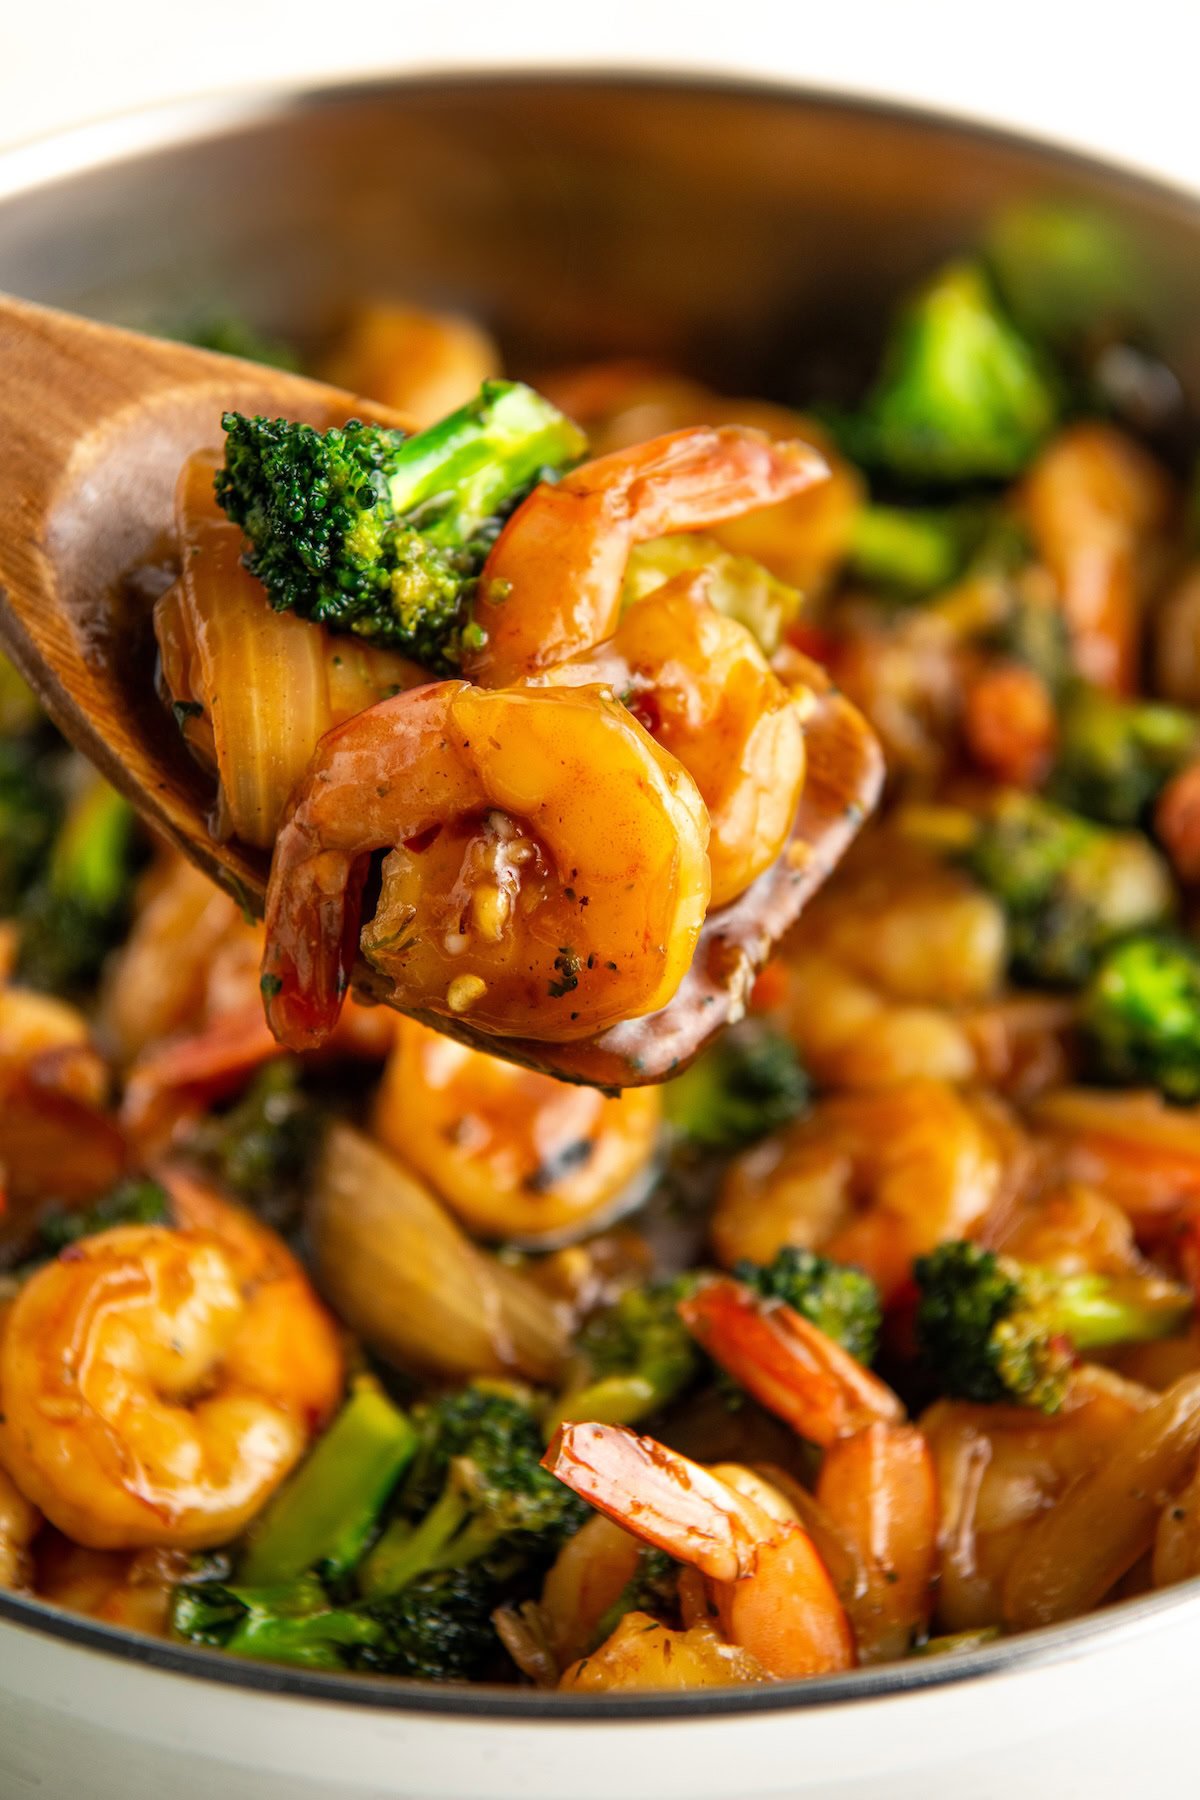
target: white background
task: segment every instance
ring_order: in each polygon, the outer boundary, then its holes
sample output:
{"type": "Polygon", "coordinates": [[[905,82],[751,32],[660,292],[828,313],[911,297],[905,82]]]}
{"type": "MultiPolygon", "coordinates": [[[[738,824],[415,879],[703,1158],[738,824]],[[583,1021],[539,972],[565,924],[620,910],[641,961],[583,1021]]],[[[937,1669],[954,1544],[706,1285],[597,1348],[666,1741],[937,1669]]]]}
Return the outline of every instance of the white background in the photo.
{"type": "Polygon", "coordinates": [[[244,89],[299,77],[323,79],[374,70],[585,61],[602,66],[673,65],[770,75],[927,102],[961,113],[1025,127],[1200,187],[1200,0],[819,0],[555,0],[250,0],[70,0],[0,0],[0,146],[132,107],[229,88],[244,89]]]}

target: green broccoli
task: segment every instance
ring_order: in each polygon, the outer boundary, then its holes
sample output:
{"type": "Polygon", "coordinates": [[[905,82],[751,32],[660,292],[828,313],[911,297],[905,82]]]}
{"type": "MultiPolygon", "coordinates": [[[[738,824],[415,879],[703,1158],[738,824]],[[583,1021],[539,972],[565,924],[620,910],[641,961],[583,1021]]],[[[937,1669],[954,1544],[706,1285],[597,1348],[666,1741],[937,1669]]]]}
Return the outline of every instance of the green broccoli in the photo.
{"type": "Polygon", "coordinates": [[[870,504],[861,508],[855,516],[849,550],[849,570],[854,577],[903,599],[919,598],[949,586],[963,572],[981,540],[985,525],[984,515],[975,507],[937,509],[870,504]]]}
{"type": "Polygon", "coordinates": [[[788,1123],[804,1109],[809,1097],[809,1083],[791,1040],[759,1020],[748,1020],[729,1029],[682,1074],[663,1087],[665,1116],[672,1130],[683,1140],[703,1150],[738,1150],[788,1123]]]}
{"type": "Polygon", "coordinates": [[[1008,584],[1008,605],[1004,617],[984,636],[983,647],[1033,670],[1056,699],[1067,691],[1075,677],[1070,635],[1063,611],[1053,594],[1044,594],[1029,585],[1013,582],[1008,584]]]}
{"type": "Polygon", "coordinates": [[[1078,204],[1040,200],[1017,202],[996,216],[985,237],[984,256],[1002,297],[1023,330],[1057,345],[1073,346],[1088,333],[1126,312],[1137,296],[1137,258],[1110,213],[1081,208],[1078,204]]]}
{"type": "Polygon", "coordinates": [[[0,919],[17,915],[29,890],[45,866],[61,812],[60,799],[33,747],[18,738],[9,740],[0,738],[0,919]]]}
{"type": "Polygon", "coordinates": [[[626,565],[622,602],[626,606],[649,596],[676,575],[704,568],[709,574],[707,597],[716,610],[746,626],[768,655],[773,655],[783,640],[786,631],[799,615],[803,596],[755,560],[729,551],[716,539],[701,533],[678,533],[633,546],[626,565]]]}
{"type": "Polygon", "coordinates": [[[877,1353],[882,1320],[879,1292],[871,1278],[859,1268],[835,1262],[809,1250],[786,1246],[779,1250],[769,1265],[761,1266],[744,1259],[733,1267],[733,1276],[765,1298],[783,1301],[864,1364],[870,1364],[877,1353]]]}
{"type": "Polygon", "coordinates": [[[1000,308],[980,267],[967,261],[946,266],[902,311],[886,348],[881,372],[860,413],[847,422],[842,432],[847,450],[860,461],[883,468],[903,481],[934,485],[1010,479],[1021,472],[1056,424],[1061,406],[1055,376],[1000,308]]]}
{"type": "Polygon", "coordinates": [[[241,1098],[226,1112],[204,1119],[189,1138],[189,1149],[217,1175],[221,1182],[276,1230],[287,1231],[297,1223],[302,1205],[304,1189],[321,1133],[321,1114],[312,1099],[302,1090],[300,1064],[286,1057],[263,1067],[241,1098]]]}
{"type": "Polygon", "coordinates": [[[353,1649],[383,1640],[384,1628],[355,1606],[333,1606],[322,1584],[313,1576],[303,1576],[289,1582],[262,1588],[210,1580],[187,1581],[177,1585],[172,1600],[171,1623],[174,1634],[185,1641],[221,1648],[228,1653],[254,1659],[316,1669],[340,1669],[353,1665],[353,1649]]]}
{"type": "Polygon", "coordinates": [[[558,1400],[547,1428],[551,1431],[564,1420],[587,1420],[608,1423],[635,1424],[658,1412],[695,1381],[706,1361],[677,1314],[677,1303],[695,1290],[700,1273],[693,1270],[672,1278],[632,1287],[587,1319],[577,1340],[579,1377],[558,1400]]]}
{"type": "Polygon", "coordinates": [[[1010,963],[1016,977],[1048,986],[1077,987],[1088,979],[1104,947],[1123,933],[1164,922],[1173,910],[1174,890],[1164,863],[1143,835],[1105,829],[1047,800],[1013,790],[999,795],[980,824],[963,858],[971,872],[1002,904],[1008,916],[1010,963]]]}
{"type": "Polygon", "coordinates": [[[38,1219],[32,1254],[35,1258],[53,1256],[82,1239],[119,1226],[158,1224],[169,1224],[171,1220],[170,1198],[165,1189],[156,1181],[143,1177],[129,1177],[86,1208],[70,1209],[56,1205],[43,1212],[38,1219]]]}
{"type": "Polygon", "coordinates": [[[300,371],[301,359],[294,346],[273,334],[262,331],[240,315],[222,311],[194,321],[175,334],[182,342],[244,360],[289,371],[300,371]]]}
{"type": "Polygon", "coordinates": [[[105,956],[122,937],[130,916],[134,879],[140,852],[132,807],[99,777],[92,775],[69,807],[42,875],[27,891],[20,909],[19,978],[37,988],[68,995],[85,990],[97,979],[105,956]]]}
{"type": "Polygon", "coordinates": [[[252,1589],[276,1588],[310,1572],[335,1582],[354,1569],[376,1530],[377,1522],[397,1481],[417,1451],[417,1430],[370,1377],[359,1377],[339,1414],[294,1477],[283,1487],[254,1525],[237,1569],[238,1585],[252,1589]]]}
{"type": "Polygon", "coordinates": [[[353,1654],[355,1669],[434,1681],[469,1681],[503,1673],[505,1662],[491,1616],[503,1596],[486,1567],[473,1564],[461,1569],[447,1569],[419,1576],[394,1595],[362,1603],[356,1612],[370,1621],[377,1633],[353,1654]]]}
{"type": "Polygon", "coordinates": [[[421,1576],[479,1565],[499,1582],[544,1566],[586,1517],[586,1508],[539,1465],[544,1442],[535,1413],[516,1392],[479,1382],[415,1409],[413,1419],[419,1437],[416,1455],[397,1498],[395,1515],[358,1570],[359,1587],[369,1601],[399,1594],[421,1576]]]}
{"type": "Polygon", "coordinates": [[[1145,933],[1124,939],[1105,951],[1084,994],[1081,1025],[1096,1076],[1125,1085],[1154,1085],[1171,1102],[1190,1103],[1200,1100],[1200,948],[1183,938],[1145,933]]]}
{"type": "Polygon", "coordinates": [[[921,1353],[945,1394],[984,1403],[1009,1402],[1052,1413],[1061,1407],[1077,1351],[1166,1337],[1184,1325],[1194,1305],[1190,1292],[1157,1276],[1059,1272],[1021,1264],[968,1242],[949,1242],[913,1264],[919,1294],[915,1328],[921,1353]]]}
{"type": "Polygon", "coordinates": [[[459,655],[475,581],[502,522],[539,479],[567,468],[582,456],[586,442],[575,426],[531,389],[515,382],[486,382],[477,398],[429,429],[413,435],[353,421],[323,433],[306,424],[226,413],[226,460],[215,481],[219,503],[249,538],[248,565],[266,586],[272,605],[394,648],[437,670],[453,668],[459,655]]]}
{"type": "Polygon", "coordinates": [[[1162,702],[1121,700],[1082,684],[1070,693],[1061,712],[1061,734],[1057,761],[1047,790],[1052,798],[1086,816],[1114,826],[1132,826],[1142,821],[1166,782],[1200,750],[1200,720],[1191,712],[1162,702]]]}

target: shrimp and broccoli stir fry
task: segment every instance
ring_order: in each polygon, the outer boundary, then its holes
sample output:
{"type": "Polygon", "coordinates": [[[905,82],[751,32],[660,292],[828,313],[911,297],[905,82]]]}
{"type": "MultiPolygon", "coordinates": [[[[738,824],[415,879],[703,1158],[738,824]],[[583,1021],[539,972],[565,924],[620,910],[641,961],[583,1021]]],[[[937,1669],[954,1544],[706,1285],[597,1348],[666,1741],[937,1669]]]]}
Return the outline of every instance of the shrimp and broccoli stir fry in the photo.
{"type": "MultiPolygon", "coordinates": [[[[462,320],[367,306],[321,370],[363,400],[360,417],[317,424],[226,415],[225,442],[188,462],[177,490],[178,576],[154,603],[162,695],[216,790],[215,829],[274,856],[264,925],[158,842],[62,745],[7,667],[0,680],[0,1583],[48,1603],[231,1656],[319,1670],[598,1692],[775,1683],[975,1646],[1200,1573],[1200,561],[1179,438],[1103,389],[1096,355],[1127,323],[1075,293],[1062,317],[1047,225],[936,270],[899,310],[857,407],[812,411],[719,395],[671,368],[617,361],[507,381],[487,335],[462,320]],[[728,1029],[639,1074],[645,1027],[712,998],[697,969],[732,964],[728,1029]],[[813,824],[829,795],[829,746],[814,724],[834,693],[868,773],[831,848],[813,824]],[[536,1049],[614,1045],[611,1082],[556,1081],[536,1049]]],[[[223,323],[220,348],[278,358],[287,348],[223,323]]]]}

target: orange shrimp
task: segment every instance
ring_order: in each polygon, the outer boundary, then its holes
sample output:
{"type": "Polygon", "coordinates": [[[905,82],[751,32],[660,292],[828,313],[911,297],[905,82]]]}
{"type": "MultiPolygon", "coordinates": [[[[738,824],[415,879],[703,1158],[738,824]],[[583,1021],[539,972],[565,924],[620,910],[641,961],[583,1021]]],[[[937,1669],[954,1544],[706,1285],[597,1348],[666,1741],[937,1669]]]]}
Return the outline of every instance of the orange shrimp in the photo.
{"type": "Polygon", "coordinates": [[[913,1425],[878,1421],[828,1446],[818,1478],[815,1498],[833,1525],[856,1549],[864,1576],[862,1592],[847,1602],[861,1662],[866,1663],[900,1658],[929,1621],[938,1553],[939,1501],[932,1455],[923,1433],[913,1425]]]}
{"type": "Polygon", "coordinates": [[[403,1020],[374,1107],[374,1134],[431,1186],[468,1228],[486,1237],[542,1244],[566,1234],[575,1236],[644,1198],[656,1168],[655,1152],[663,1107],[657,1087],[632,1088],[607,1098],[595,1088],[568,1084],[463,1045],[408,1018],[403,1020]]]}
{"type": "Polygon", "coordinates": [[[725,1639],[749,1652],[768,1675],[780,1679],[804,1677],[851,1668],[857,1660],[851,1628],[832,1581],[809,1536],[782,1500],[770,1511],[763,1503],[766,1483],[729,1465],[712,1471],[627,1428],[588,1422],[561,1426],[542,1460],[545,1467],[599,1510],[645,1541],[698,1571],[704,1579],[725,1639]]]}
{"type": "Polygon", "coordinates": [[[343,1366],[336,1331],[299,1266],[273,1233],[196,1182],[171,1181],[180,1229],[156,1225],[118,1227],[83,1239],[29,1277],[8,1312],[0,1353],[0,1456],[22,1493],[73,1541],[93,1548],[204,1547],[229,1541],[258,1513],[332,1411],[342,1388],[343,1366]]]}
{"type": "Polygon", "coordinates": [[[1131,439],[1108,424],[1093,421],[1076,424],[1061,432],[1036,460],[1025,482],[1024,506],[1036,549],[1057,583],[1077,665],[1087,679],[1113,692],[1134,691],[1141,649],[1142,617],[1150,579],[1162,558],[1164,535],[1174,501],[1170,483],[1162,468],[1131,439]]]}
{"type": "Polygon", "coordinates": [[[597,648],[585,650],[528,680],[529,686],[610,686],[653,736],[692,775],[709,812],[713,907],[734,899],[778,857],[789,834],[804,781],[806,757],[802,725],[811,690],[783,685],[747,627],[717,611],[707,600],[708,575],[702,570],[679,575],[627,610],[613,636],[597,648]]]}
{"type": "Polygon", "coordinates": [[[464,673],[486,687],[501,687],[595,645],[613,633],[619,614],[623,576],[630,549],[637,543],[680,531],[701,529],[793,496],[828,478],[828,466],[817,450],[802,442],[774,443],[758,431],[733,426],[677,431],[583,465],[554,486],[543,482],[514,513],[486,560],[473,617],[483,636],[482,646],[464,655],[464,673]]]}
{"type": "Polygon", "coordinates": [[[808,1440],[826,1446],[877,1421],[899,1422],[905,1413],[897,1396],[824,1332],[783,1302],[766,1300],[738,1281],[718,1276],[679,1303],[679,1315],[702,1348],[760,1402],[808,1440]]]}
{"type": "Polygon", "coordinates": [[[690,964],[710,893],[706,811],[693,781],[608,693],[596,689],[488,692],[451,680],[397,695],[326,735],[295,792],[277,843],[268,892],[263,988],[271,1030],[292,1049],[314,1048],[327,1038],[340,1012],[358,946],[362,891],[372,852],[387,850],[380,904],[361,946],[401,1007],[469,1021],[486,1031],[558,1042],[581,1039],[617,1021],[653,1012],[671,999],[690,964]]]}

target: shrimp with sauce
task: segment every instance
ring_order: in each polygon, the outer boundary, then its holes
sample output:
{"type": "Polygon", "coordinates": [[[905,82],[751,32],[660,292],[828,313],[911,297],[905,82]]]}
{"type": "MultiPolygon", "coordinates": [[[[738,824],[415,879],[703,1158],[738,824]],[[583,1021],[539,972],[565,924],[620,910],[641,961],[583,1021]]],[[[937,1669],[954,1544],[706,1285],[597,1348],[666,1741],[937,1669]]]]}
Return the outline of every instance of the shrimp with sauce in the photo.
{"type": "Polygon", "coordinates": [[[274,1233],[193,1180],[172,1179],[177,1226],[120,1226],[83,1239],[29,1276],[10,1306],[0,1347],[0,1458],[25,1497],[74,1542],[94,1549],[197,1548],[228,1542],[253,1519],[331,1414],[341,1391],[343,1371],[336,1331],[299,1266],[274,1233]]]}
{"type": "Polygon", "coordinates": [[[873,1662],[901,1655],[929,1620],[940,1511],[932,1459],[922,1431],[906,1422],[900,1398],[827,1335],[783,1302],[764,1299],[739,1282],[721,1278],[708,1281],[678,1306],[681,1318],[706,1352],[756,1400],[824,1451],[814,1502],[827,1531],[837,1536],[856,1573],[842,1595],[853,1625],[860,1659],[873,1662]]]}
{"type": "Polygon", "coordinates": [[[993,1098],[959,1091],[945,1082],[921,1078],[878,1089],[825,1096],[791,1128],[744,1153],[728,1170],[711,1219],[711,1238],[720,1262],[730,1267],[743,1257],[765,1265],[784,1244],[813,1249],[868,1270],[887,1299],[907,1281],[911,1260],[945,1240],[968,1235],[1001,1199],[1023,1164],[1023,1139],[1001,1103],[993,1098]]]}
{"type": "MultiPolygon", "coordinates": [[[[849,1623],[830,1576],[808,1534],[784,1498],[751,1472],[730,1464],[708,1469],[625,1427],[576,1422],[559,1427],[542,1464],[597,1509],[638,1537],[700,1573],[723,1639],[753,1657],[768,1680],[805,1677],[854,1667],[857,1656],[849,1623]]],[[[578,1665],[564,1676],[564,1685],[577,1685],[578,1665]]]]}
{"type": "Polygon", "coordinates": [[[467,1047],[408,1018],[397,1021],[396,1040],[374,1105],[374,1134],[433,1188],[464,1224],[487,1237],[539,1243],[600,1224],[606,1216],[643,1198],[655,1168],[655,1150],[662,1119],[661,1095],[655,1087],[629,1088],[610,1098],[593,1088],[567,1084],[467,1047]]]}
{"type": "Polygon", "coordinates": [[[553,485],[541,483],[511,517],[484,564],[473,613],[481,641],[463,655],[464,674],[486,687],[503,687],[610,638],[618,623],[626,563],[633,545],[680,531],[700,530],[800,493],[827,479],[828,468],[821,454],[804,442],[774,443],[757,430],[730,426],[677,431],[584,464],[553,485]]]}
{"type": "Polygon", "coordinates": [[[811,697],[805,686],[787,687],[774,672],[748,628],[707,604],[705,572],[680,575],[628,608],[614,634],[596,648],[584,650],[525,682],[525,686],[573,687],[608,686],[694,779],[709,814],[713,908],[734,899],[779,856],[791,829],[805,774],[804,714],[811,697]]]}
{"type": "Polygon", "coordinates": [[[490,692],[448,680],[399,695],[326,735],[295,793],[277,843],[268,893],[263,988],[271,1030],[292,1049],[315,1048],[328,1037],[341,1010],[358,944],[363,887],[372,852],[386,850],[378,908],[362,939],[363,955],[390,982],[396,1004],[500,1033],[558,1042],[583,1038],[610,1024],[652,1012],[670,999],[688,969],[710,895],[707,813],[693,780],[606,691],[592,688],[490,692]]]}

